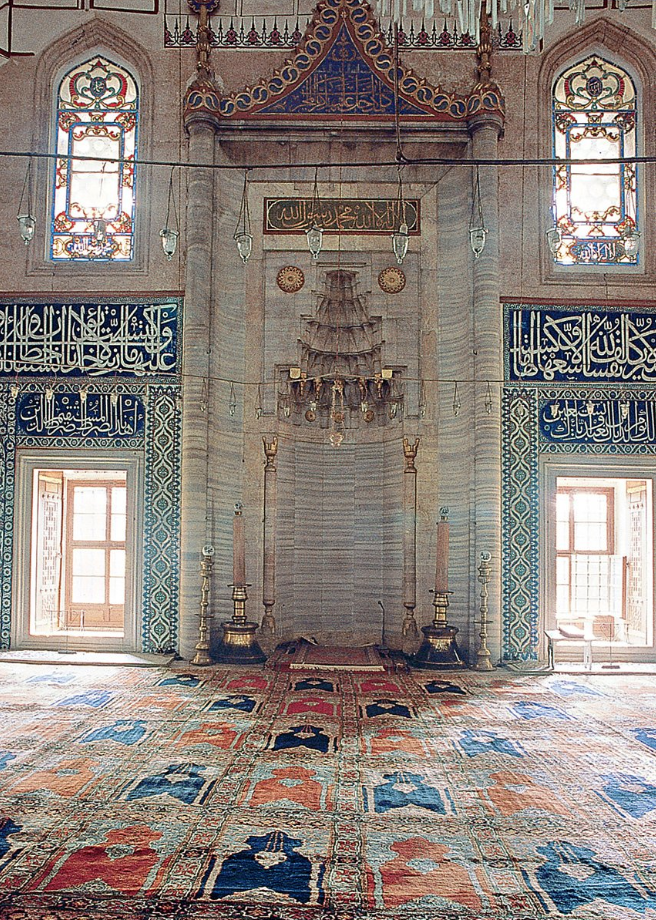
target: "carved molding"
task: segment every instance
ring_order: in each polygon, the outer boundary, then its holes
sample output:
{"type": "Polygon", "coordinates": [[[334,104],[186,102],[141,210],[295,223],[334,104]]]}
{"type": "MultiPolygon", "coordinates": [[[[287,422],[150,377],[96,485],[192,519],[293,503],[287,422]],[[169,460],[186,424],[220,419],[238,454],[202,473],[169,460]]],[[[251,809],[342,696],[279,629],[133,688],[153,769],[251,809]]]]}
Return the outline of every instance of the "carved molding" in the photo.
{"type": "MultiPolygon", "coordinates": [[[[360,121],[390,119],[394,114],[394,53],[381,33],[369,5],[358,0],[322,0],[304,38],[292,58],[270,77],[236,93],[221,95],[218,85],[205,81],[191,84],[185,99],[185,118],[187,122],[202,114],[213,118],[217,127],[235,121],[284,121],[288,119],[319,121],[337,117],[360,121]],[[358,108],[349,97],[349,106],[338,98],[327,99],[326,105],[316,104],[302,112],[296,99],[292,105],[293,94],[316,73],[329,56],[337,41],[356,49],[361,64],[366,65],[379,89],[376,104],[358,108]]],[[[452,93],[431,85],[400,63],[398,85],[399,117],[406,122],[459,123],[482,113],[494,113],[503,117],[505,106],[500,90],[493,84],[477,84],[469,95],[452,93]]]]}

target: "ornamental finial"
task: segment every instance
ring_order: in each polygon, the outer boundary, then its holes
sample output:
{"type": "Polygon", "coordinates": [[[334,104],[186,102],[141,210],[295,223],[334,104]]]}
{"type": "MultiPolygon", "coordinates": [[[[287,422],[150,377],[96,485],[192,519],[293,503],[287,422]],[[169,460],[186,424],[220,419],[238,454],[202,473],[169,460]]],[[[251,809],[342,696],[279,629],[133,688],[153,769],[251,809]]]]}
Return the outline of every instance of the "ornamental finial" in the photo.
{"type": "Polygon", "coordinates": [[[196,45],[197,51],[197,80],[202,83],[214,80],[210,65],[211,41],[212,35],[209,23],[209,15],[218,9],[220,0],[187,0],[188,7],[191,11],[199,16],[196,45]]]}

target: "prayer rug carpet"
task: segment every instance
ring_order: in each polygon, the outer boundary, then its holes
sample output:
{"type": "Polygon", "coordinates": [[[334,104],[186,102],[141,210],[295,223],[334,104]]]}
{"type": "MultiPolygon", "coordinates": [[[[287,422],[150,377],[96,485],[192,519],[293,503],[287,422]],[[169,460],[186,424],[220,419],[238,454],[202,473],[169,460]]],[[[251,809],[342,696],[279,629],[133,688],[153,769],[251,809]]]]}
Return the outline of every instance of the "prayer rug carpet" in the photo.
{"type": "Polygon", "coordinates": [[[395,669],[389,656],[384,657],[374,645],[356,647],[322,646],[302,638],[291,642],[284,643],[278,647],[269,660],[268,665],[275,670],[340,670],[374,672],[382,672],[395,669]]]}
{"type": "Polygon", "coordinates": [[[506,673],[443,675],[216,668],[141,669],[52,667],[9,664],[0,666],[0,919],[7,920],[499,920],[567,918],[579,920],[654,920],[656,916],[656,682],[646,676],[510,676],[506,673]]]}

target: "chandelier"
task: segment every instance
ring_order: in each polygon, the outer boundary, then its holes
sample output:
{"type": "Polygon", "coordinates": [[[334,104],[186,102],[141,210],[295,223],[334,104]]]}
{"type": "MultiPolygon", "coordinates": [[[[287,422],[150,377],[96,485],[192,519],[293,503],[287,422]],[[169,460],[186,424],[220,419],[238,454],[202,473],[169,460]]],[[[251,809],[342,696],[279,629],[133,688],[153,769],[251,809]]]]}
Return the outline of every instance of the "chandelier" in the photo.
{"type": "MultiPolygon", "coordinates": [[[[492,28],[496,28],[500,16],[513,16],[522,33],[523,49],[525,53],[534,50],[544,37],[545,27],[554,21],[554,0],[437,0],[375,0],[379,16],[401,22],[406,18],[416,16],[426,22],[436,16],[456,16],[460,32],[469,34],[478,44],[480,37],[480,24],[482,12],[489,15],[492,28]]],[[[583,24],[587,10],[585,0],[569,0],[569,7],[575,14],[576,25],[583,24]]],[[[652,23],[656,28],[656,0],[652,0],[652,23]]],[[[618,7],[621,12],[627,8],[628,0],[618,0],[618,7]]]]}

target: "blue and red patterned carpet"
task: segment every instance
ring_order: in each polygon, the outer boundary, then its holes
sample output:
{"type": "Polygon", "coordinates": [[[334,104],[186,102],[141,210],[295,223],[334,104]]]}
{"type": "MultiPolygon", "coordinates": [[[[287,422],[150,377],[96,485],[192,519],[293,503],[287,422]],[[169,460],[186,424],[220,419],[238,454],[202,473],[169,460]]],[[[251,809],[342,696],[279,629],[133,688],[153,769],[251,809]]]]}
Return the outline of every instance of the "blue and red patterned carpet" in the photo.
{"type": "Polygon", "coordinates": [[[11,665],[0,666],[0,917],[4,920],[277,920],[524,920],[547,917],[605,920],[656,918],[656,681],[649,677],[593,677],[407,674],[210,669],[201,671],[11,665]]]}

